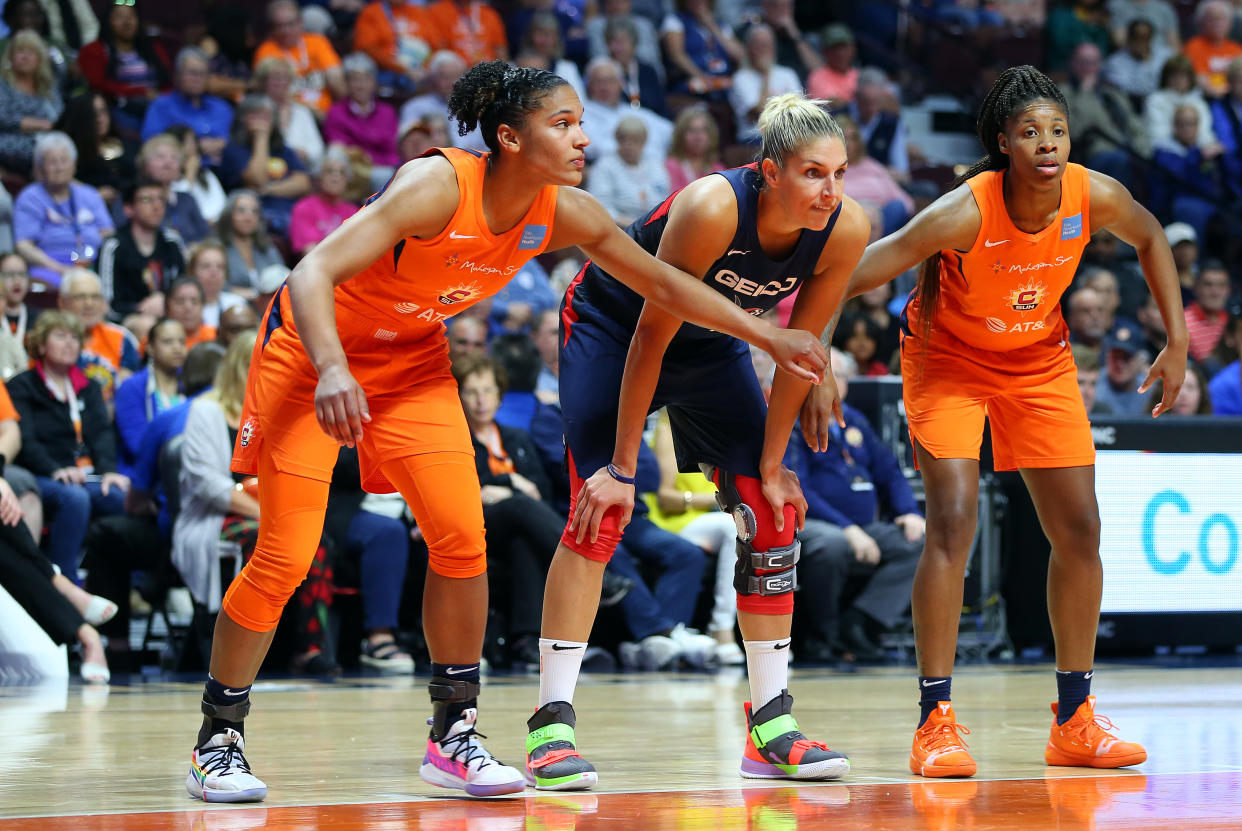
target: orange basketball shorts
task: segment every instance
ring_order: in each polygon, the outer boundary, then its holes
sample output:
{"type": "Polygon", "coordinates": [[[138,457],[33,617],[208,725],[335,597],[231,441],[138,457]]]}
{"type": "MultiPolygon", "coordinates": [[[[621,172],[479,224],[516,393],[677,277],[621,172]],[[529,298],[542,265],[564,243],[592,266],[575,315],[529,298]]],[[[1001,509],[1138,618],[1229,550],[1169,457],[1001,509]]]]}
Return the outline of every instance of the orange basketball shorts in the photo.
{"type": "Polygon", "coordinates": [[[927,346],[920,337],[903,335],[901,358],[904,403],[911,437],[935,458],[979,458],[985,418],[990,422],[995,470],[1074,467],[1094,464],[1095,452],[1088,419],[1077,383],[1077,371],[1068,343],[1059,336],[1021,349],[1001,352],[973,348],[944,331],[936,331],[927,346]]]}

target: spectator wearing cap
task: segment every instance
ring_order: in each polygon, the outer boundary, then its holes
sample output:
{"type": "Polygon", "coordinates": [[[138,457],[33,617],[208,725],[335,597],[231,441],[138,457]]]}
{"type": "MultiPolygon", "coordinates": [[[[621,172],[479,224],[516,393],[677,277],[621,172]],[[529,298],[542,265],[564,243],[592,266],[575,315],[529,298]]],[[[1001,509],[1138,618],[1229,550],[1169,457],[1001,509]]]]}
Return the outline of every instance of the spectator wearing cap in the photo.
{"type": "Polygon", "coordinates": [[[218,161],[227,142],[233,118],[232,107],[222,99],[206,93],[209,74],[209,59],[203,51],[193,46],[187,46],[178,53],[175,65],[175,88],[151,102],[144,117],[141,134],[144,141],[177,125],[182,124],[189,126],[198,138],[201,153],[213,162],[218,161]]]}
{"type": "Polygon", "coordinates": [[[465,72],[468,66],[464,59],[454,51],[444,49],[434,53],[428,63],[427,83],[428,91],[424,94],[411,99],[401,106],[400,122],[407,125],[431,114],[445,120],[448,125],[448,137],[453,147],[481,151],[487,149],[478,126],[464,136],[459,135],[458,124],[448,111],[448,99],[454,84],[465,72]]]}
{"type": "Polygon", "coordinates": [[[1221,261],[1209,260],[1202,264],[1194,284],[1194,301],[1187,305],[1184,312],[1189,336],[1188,355],[1196,361],[1203,361],[1215,350],[1225,330],[1229,316],[1225,309],[1231,289],[1229,273],[1221,261]]]}
{"type": "Polygon", "coordinates": [[[293,207],[290,230],[290,244],[295,254],[304,255],[358,210],[358,206],[344,200],[343,196],[348,186],[353,171],[348,156],[340,147],[329,147],[319,174],[317,191],[298,201],[293,207]]]}
{"type": "Polygon", "coordinates": [[[1113,414],[1127,416],[1142,415],[1146,410],[1146,396],[1138,391],[1149,357],[1141,342],[1139,334],[1118,333],[1105,339],[1102,345],[1101,358],[1104,369],[1096,388],[1096,406],[1106,405],[1113,414]]]}
{"type": "Polygon", "coordinates": [[[1216,415],[1242,416],[1242,361],[1235,360],[1215,375],[1209,383],[1208,388],[1216,415]]]}
{"type": "Polygon", "coordinates": [[[819,34],[825,61],[824,65],[811,72],[807,79],[807,93],[813,99],[830,100],[839,105],[853,100],[857,89],[859,70],[855,65],[856,51],[854,36],[849,27],[842,23],[831,23],[819,34]]]}
{"type": "Polygon", "coordinates": [[[1172,252],[1182,292],[1183,303],[1187,304],[1193,300],[1193,287],[1198,271],[1198,235],[1194,228],[1186,222],[1172,222],[1164,228],[1166,238],[1172,252]]]}
{"type": "Polygon", "coordinates": [[[324,135],[329,143],[336,143],[363,151],[371,163],[371,188],[378,191],[392,175],[399,161],[396,144],[398,123],[395,110],[388,104],[376,99],[377,86],[376,65],[370,57],[361,53],[354,53],[346,57],[343,63],[349,95],[334,104],[325,121],[324,135]]]}
{"type": "Polygon", "coordinates": [[[398,152],[401,164],[419,157],[432,148],[453,146],[448,136],[447,123],[443,116],[433,113],[427,113],[409,120],[403,120],[398,132],[398,152]]]}
{"type": "Polygon", "coordinates": [[[769,97],[803,90],[798,76],[793,69],[776,63],[777,55],[775,33],[768,24],[760,22],[751,25],[746,29],[745,50],[746,57],[742,67],[734,73],[729,99],[737,121],[737,137],[740,142],[755,144],[760,140],[757,119],[769,97]]]}

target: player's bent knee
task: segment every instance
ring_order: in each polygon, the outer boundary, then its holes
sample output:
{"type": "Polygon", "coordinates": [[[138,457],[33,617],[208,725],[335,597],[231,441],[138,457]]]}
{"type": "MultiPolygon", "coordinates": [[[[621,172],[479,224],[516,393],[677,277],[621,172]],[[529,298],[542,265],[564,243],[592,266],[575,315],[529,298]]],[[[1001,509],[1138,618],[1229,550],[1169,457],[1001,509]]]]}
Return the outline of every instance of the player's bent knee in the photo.
{"type": "Polygon", "coordinates": [[[737,533],[734,587],[738,593],[738,611],[759,614],[780,615],[793,613],[793,593],[797,586],[796,565],[800,556],[800,543],[795,539],[796,529],[787,505],[785,527],[777,532],[772,512],[761,491],[759,480],[752,477],[736,476],[724,471],[714,471],[713,478],[718,487],[717,501],[722,509],[732,514],[735,520],[737,533]]]}
{"type": "Polygon", "coordinates": [[[567,526],[560,540],[561,545],[572,552],[589,560],[606,564],[610,561],[621,538],[621,534],[601,527],[600,532],[597,538],[593,543],[589,538],[584,538],[581,542],[577,541],[576,532],[571,532],[567,526]]]}
{"type": "Polygon", "coordinates": [[[437,547],[429,550],[429,567],[432,572],[442,577],[454,579],[469,579],[485,574],[487,569],[486,550],[484,546],[468,553],[463,553],[460,549],[456,550],[446,551],[437,547]]]}
{"type": "Polygon", "coordinates": [[[291,584],[284,583],[273,585],[271,581],[257,580],[244,569],[232,582],[222,600],[221,607],[231,620],[244,628],[257,632],[268,632],[276,627],[286,604],[300,583],[302,578],[291,584]]]}

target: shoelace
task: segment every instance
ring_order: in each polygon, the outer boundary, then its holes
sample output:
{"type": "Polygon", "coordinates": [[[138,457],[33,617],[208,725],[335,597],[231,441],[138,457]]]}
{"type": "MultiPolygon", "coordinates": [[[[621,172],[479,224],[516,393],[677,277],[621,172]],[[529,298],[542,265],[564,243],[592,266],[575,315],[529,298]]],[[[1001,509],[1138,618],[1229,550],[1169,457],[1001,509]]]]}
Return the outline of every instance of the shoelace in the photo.
{"type": "Polygon", "coordinates": [[[220,771],[222,775],[226,775],[237,770],[249,774],[251,771],[242,751],[236,743],[230,743],[222,747],[212,748],[204,752],[204,756],[211,755],[202,766],[203,773],[208,774],[220,771]]]}
{"type": "Polygon", "coordinates": [[[552,750],[539,758],[530,761],[527,766],[533,769],[539,769],[562,761],[568,758],[575,757],[581,758],[581,754],[577,750],[572,747],[559,748],[561,749],[552,750]]]}
{"type": "Polygon", "coordinates": [[[943,750],[958,746],[964,748],[969,747],[968,743],[959,735],[972,733],[968,728],[955,722],[946,722],[936,729],[929,743],[929,750],[943,750]]]}
{"type": "Polygon", "coordinates": [[[1096,714],[1091,720],[1086,720],[1073,732],[1086,744],[1094,744],[1096,737],[1093,735],[1097,732],[1103,732],[1108,738],[1117,739],[1110,731],[1117,729],[1108,717],[1096,714]]]}
{"type": "Polygon", "coordinates": [[[440,744],[446,751],[451,744],[457,747],[449,753],[449,757],[452,761],[461,763],[468,769],[473,761],[480,760],[479,770],[496,761],[477,741],[471,741],[474,737],[487,738],[484,734],[479,733],[474,727],[469,727],[457,735],[444,739],[440,744]],[[464,760],[458,760],[458,754],[464,754],[464,760]]]}
{"type": "Polygon", "coordinates": [[[819,749],[831,753],[831,749],[823,742],[803,738],[794,742],[790,749],[802,746],[804,753],[811,749],[819,749]]]}

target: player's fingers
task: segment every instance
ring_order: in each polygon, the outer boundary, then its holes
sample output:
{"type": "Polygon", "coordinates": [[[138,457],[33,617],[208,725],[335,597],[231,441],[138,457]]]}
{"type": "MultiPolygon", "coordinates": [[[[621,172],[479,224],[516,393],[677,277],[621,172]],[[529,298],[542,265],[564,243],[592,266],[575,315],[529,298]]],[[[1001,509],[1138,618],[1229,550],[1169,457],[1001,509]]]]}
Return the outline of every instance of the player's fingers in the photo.
{"type": "Polygon", "coordinates": [[[592,517],[594,512],[593,505],[588,501],[579,502],[579,510],[577,518],[578,525],[576,537],[577,542],[580,543],[584,540],[589,530],[592,517]]]}
{"type": "Polygon", "coordinates": [[[1166,382],[1163,392],[1162,400],[1153,411],[1153,418],[1172,409],[1180,391],[1180,385],[1174,387],[1166,382]]]}
{"type": "Polygon", "coordinates": [[[775,500],[769,498],[769,502],[772,509],[775,528],[778,533],[783,531],[784,525],[784,506],[785,502],[783,499],[775,500]]]}
{"type": "Polygon", "coordinates": [[[364,423],[370,423],[371,419],[370,413],[365,391],[359,385],[354,391],[356,403],[360,419],[364,423]]]}
{"type": "Polygon", "coordinates": [[[344,398],[340,395],[335,395],[332,400],[332,408],[336,437],[339,442],[349,447],[353,447],[353,439],[350,429],[348,412],[344,398]]]}
{"type": "Polygon", "coordinates": [[[632,517],[633,505],[629,504],[624,510],[620,524],[620,531],[623,531],[631,521],[632,517]]]}
{"type": "Polygon", "coordinates": [[[797,516],[797,521],[796,526],[799,531],[804,528],[808,504],[805,498],[801,496],[794,504],[797,516]]]}
{"type": "Polygon", "coordinates": [[[342,398],[342,405],[346,414],[346,433],[352,443],[356,443],[362,439],[362,423],[356,397],[350,390],[342,398]]]}
{"type": "MultiPolygon", "coordinates": [[[[842,403],[839,398],[834,401],[832,407],[834,416],[837,423],[843,430],[846,426],[844,418],[842,403]]],[[[825,436],[825,450],[827,446],[827,436],[825,436]]]]}
{"type": "Polygon", "coordinates": [[[1144,381],[1140,385],[1137,391],[1140,393],[1145,393],[1149,389],[1156,379],[1154,372],[1149,371],[1145,377],[1144,381]]]}
{"type": "Polygon", "coordinates": [[[586,487],[584,483],[580,489],[574,502],[574,506],[571,514],[569,528],[571,532],[576,530],[580,524],[583,508],[586,498],[586,487]]]}

